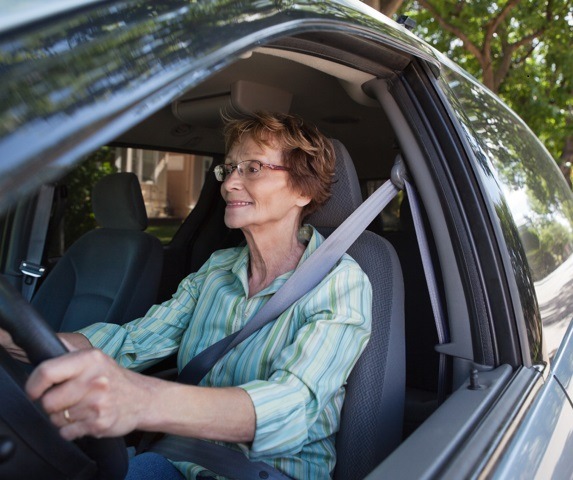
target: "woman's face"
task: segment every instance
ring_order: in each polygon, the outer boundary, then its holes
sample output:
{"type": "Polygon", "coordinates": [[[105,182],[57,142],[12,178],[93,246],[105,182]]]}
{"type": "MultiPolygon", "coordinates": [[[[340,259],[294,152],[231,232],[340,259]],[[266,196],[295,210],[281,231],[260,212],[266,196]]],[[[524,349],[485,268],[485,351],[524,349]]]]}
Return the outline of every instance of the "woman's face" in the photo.
{"type": "MultiPolygon", "coordinates": [[[[303,207],[311,201],[310,197],[306,197],[292,190],[289,183],[289,172],[263,167],[259,175],[255,178],[241,177],[236,169],[226,178],[221,187],[222,198],[226,201],[225,218],[225,224],[230,228],[238,228],[252,232],[277,228],[298,228],[303,207]]],[[[259,145],[249,137],[245,137],[240,141],[235,143],[228,153],[225,162],[234,165],[247,160],[257,160],[264,164],[283,166],[282,152],[277,148],[259,145]]]]}

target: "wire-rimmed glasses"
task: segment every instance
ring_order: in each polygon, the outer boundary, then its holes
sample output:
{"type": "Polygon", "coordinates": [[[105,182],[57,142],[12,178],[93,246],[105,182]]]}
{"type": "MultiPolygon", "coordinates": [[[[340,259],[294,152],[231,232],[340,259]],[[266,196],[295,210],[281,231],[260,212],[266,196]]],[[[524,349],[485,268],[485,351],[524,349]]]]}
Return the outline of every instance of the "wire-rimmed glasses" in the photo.
{"type": "Polygon", "coordinates": [[[228,163],[217,165],[214,169],[215,176],[218,181],[223,182],[230,176],[235,169],[241,177],[248,179],[253,179],[259,177],[263,166],[272,170],[278,170],[289,171],[288,167],[270,164],[255,160],[246,160],[236,164],[228,163]]]}

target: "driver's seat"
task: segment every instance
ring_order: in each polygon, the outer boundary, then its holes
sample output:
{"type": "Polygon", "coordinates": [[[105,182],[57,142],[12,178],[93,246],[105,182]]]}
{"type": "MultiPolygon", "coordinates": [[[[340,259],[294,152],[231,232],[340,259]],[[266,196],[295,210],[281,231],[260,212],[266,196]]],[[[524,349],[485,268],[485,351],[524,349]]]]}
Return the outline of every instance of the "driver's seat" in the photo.
{"type": "Polygon", "coordinates": [[[156,300],[163,261],[163,251],[160,241],[155,237],[145,232],[148,220],[139,182],[134,173],[122,172],[103,177],[92,189],[92,208],[99,227],[80,237],[66,252],[41,285],[31,302],[55,331],[73,331],[97,322],[104,322],[121,324],[142,316],[156,300]]]}
{"type": "MultiPolygon", "coordinates": [[[[368,276],[372,286],[373,294],[371,339],[348,379],[339,432],[336,439],[337,459],[334,480],[361,480],[400,444],[402,438],[403,416],[405,396],[404,288],[400,264],[395,250],[388,241],[370,231],[364,231],[347,252],[357,261],[368,276]]],[[[331,199],[319,210],[306,219],[306,223],[310,223],[326,236],[345,220],[362,202],[360,186],[354,165],[345,147],[338,140],[333,140],[336,156],[336,172],[331,199]]]]}

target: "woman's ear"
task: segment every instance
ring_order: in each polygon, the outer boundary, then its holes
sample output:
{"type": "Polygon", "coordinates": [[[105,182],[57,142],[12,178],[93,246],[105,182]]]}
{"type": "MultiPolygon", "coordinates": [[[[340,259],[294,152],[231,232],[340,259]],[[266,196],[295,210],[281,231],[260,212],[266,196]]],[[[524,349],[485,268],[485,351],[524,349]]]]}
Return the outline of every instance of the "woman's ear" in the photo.
{"type": "Polygon", "coordinates": [[[298,196],[297,200],[296,205],[302,208],[309,204],[311,202],[312,198],[309,196],[303,195],[302,193],[298,196]]]}

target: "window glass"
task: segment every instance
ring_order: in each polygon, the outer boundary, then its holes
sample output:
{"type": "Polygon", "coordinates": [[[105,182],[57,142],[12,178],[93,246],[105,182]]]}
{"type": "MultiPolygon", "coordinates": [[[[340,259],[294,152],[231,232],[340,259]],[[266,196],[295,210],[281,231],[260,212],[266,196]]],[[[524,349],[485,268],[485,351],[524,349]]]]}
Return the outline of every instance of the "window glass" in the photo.
{"type": "Polygon", "coordinates": [[[212,162],[212,157],[208,156],[127,148],[118,148],[115,153],[116,159],[115,164],[118,170],[134,172],[139,178],[149,220],[148,232],[156,236],[164,243],[169,243],[181,223],[195,206],[202,188],[205,176],[212,162]]]}
{"type": "MultiPolygon", "coordinates": [[[[483,182],[492,198],[510,254],[516,278],[524,278],[523,265],[527,263],[538,304],[538,308],[544,327],[543,333],[550,357],[554,355],[573,315],[573,303],[569,300],[573,285],[573,195],[556,164],[542,145],[519,119],[499,103],[492,94],[467,80],[456,72],[445,69],[447,84],[443,90],[451,93],[450,100],[468,133],[467,138],[478,160],[483,182]]],[[[530,286],[525,282],[518,286],[523,299],[530,296],[527,292],[530,286]]],[[[529,336],[541,335],[530,324],[529,336]]],[[[534,315],[523,305],[526,318],[534,315]]]]}
{"type": "Polygon", "coordinates": [[[204,182],[205,176],[212,162],[211,156],[128,148],[103,147],[91,155],[78,167],[67,176],[62,183],[66,190],[66,214],[53,242],[51,256],[59,256],[79,237],[97,226],[92,212],[91,201],[91,191],[96,182],[105,175],[115,172],[132,172],[136,174],[140,183],[149,221],[147,232],[158,237],[165,244],[169,243],[182,222],[195,206],[204,182]]]}

